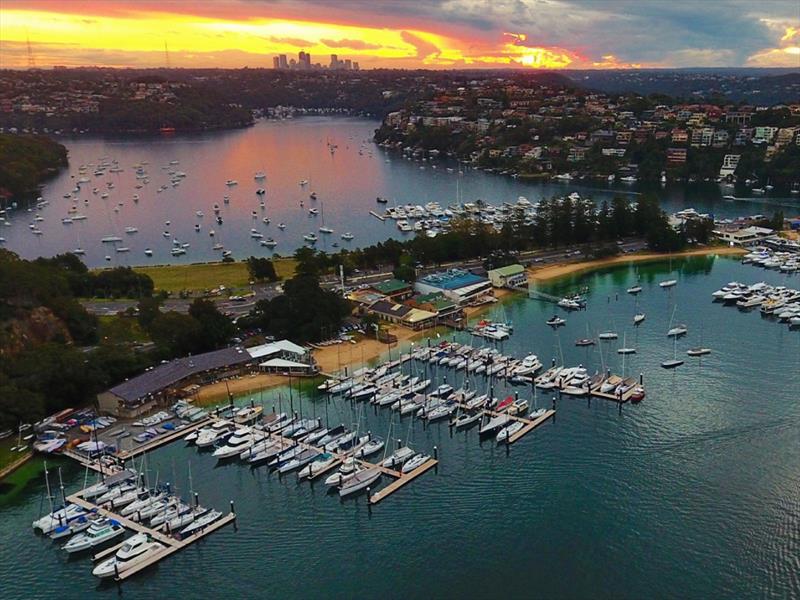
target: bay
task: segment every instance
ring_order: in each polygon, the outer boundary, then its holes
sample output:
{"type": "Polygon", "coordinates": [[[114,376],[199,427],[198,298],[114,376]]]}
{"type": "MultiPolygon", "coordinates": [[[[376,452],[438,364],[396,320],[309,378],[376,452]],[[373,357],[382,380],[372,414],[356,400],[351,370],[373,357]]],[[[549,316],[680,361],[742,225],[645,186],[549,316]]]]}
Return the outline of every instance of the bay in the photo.
{"type": "MultiPolygon", "coordinates": [[[[392,204],[439,202],[443,207],[456,202],[458,192],[464,202],[482,199],[490,203],[514,202],[521,195],[532,201],[575,191],[598,202],[622,193],[632,199],[645,190],[630,185],[584,185],[579,183],[538,183],[467,169],[459,177],[457,165],[404,160],[401,155],[378,148],[370,139],[379,122],[357,118],[306,117],[287,121],[260,121],[253,128],[179,136],[139,137],[139,138],[65,138],[61,140],[69,150],[70,167],[44,186],[42,196],[50,203],[38,212],[24,207],[10,213],[10,227],[0,227],[5,246],[26,259],[83,249],[88,266],[190,263],[221,259],[221,251],[212,250],[215,243],[221,243],[239,260],[250,256],[290,255],[304,243],[303,235],[313,232],[320,238],[317,247],[329,251],[341,247],[363,247],[392,237],[399,239],[413,234],[400,233],[391,219],[383,223],[369,214],[370,209],[382,214],[384,205],[376,203],[376,196],[386,197],[392,204]],[[76,200],[64,198],[80,177],[80,165],[99,165],[103,158],[117,161],[122,171],[93,176],[94,167],[89,168],[76,200]],[[151,181],[138,189],[134,166],[143,162],[151,181]],[[116,236],[124,239],[116,245],[129,248],[130,252],[116,253],[112,244],[101,244],[102,237],[116,236]],[[278,243],[273,251],[259,245],[259,238],[250,237],[252,229],[278,243]],[[332,235],[318,233],[324,215],[310,216],[308,208],[315,207],[324,214],[325,225],[336,230],[332,235]],[[170,184],[170,170],[186,172],[186,178],[175,188],[170,184]],[[173,240],[189,245],[184,256],[172,257],[173,240]],[[214,221],[213,206],[218,203],[224,224],[219,225],[214,221]],[[61,220],[79,213],[88,217],[68,225],[61,220]],[[265,187],[264,208],[259,205],[258,187],[265,187]],[[262,183],[254,180],[254,173],[264,171],[268,177],[262,183]],[[352,232],[354,241],[341,240],[341,233],[352,232]],[[43,234],[33,235],[29,227],[33,223],[43,234]],[[138,233],[125,234],[125,227],[135,227],[138,233]],[[225,181],[236,180],[238,185],[229,188],[225,181]],[[154,255],[148,258],[143,251],[149,247],[154,255]],[[230,204],[223,203],[224,196],[230,195],[230,204]],[[320,199],[310,200],[312,190],[320,199]],[[74,203],[77,213],[68,213],[74,203]]],[[[651,190],[660,196],[664,209],[672,212],[690,206],[723,217],[761,213],[771,215],[776,209],[791,213],[799,206],[797,199],[765,197],[727,202],[722,196],[735,193],[716,184],[676,185],[651,190]]]]}
{"type": "MultiPolygon", "coordinates": [[[[500,349],[518,358],[534,351],[546,365],[552,359],[620,372],[623,365],[616,347],[634,346],[638,353],[625,359],[625,372],[644,377],[648,397],[637,406],[565,397],[557,401],[557,419],[531,432],[509,450],[478,440],[475,431],[451,435],[446,425],[395,424],[391,433],[430,453],[437,445],[441,465],[369,510],[363,497],[343,502],[321,489],[234,464],[217,467],[213,458],[176,442],[149,455],[147,471],[186,492],[188,463],[202,503],[225,510],[233,499],[238,516],[238,531],[228,526],[121,585],[122,597],[269,597],[348,598],[359,596],[433,598],[533,597],[538,598],[785,598],[800,595],[800,378],[800,333],[774,321],[711,302],[711,292],[732,280],[799,286],[800,278],[752,267],[729,258],[702,257],[607,269],[558,280],[542,288],[556,294],[588,287],[588,310],[564,315],[568,323],[555,333],[544,323],[556,306],[518,296],[490,310],[489,315],[514,321],[515,332],[500,349]],[[676,347],[687,364],[671,372],[659,368],[660,361],[672,356],[672,342],[665,336],[673,314],[690,329],[676,347]],[[588,331],[617,330],[620,340],[587,350],[573,346],[588,331]],[[701,360],[686,357],[685,350],[701,342],[714,352],[701,360]],[[637,280],[645,288],[637,300],[624,291],[637,280]],[[648,316],[638,329],[631,320],[638,309],[648,316]],[[678,278],[676,287],[664,291],[657,282],[678,278]]],[[[69,560],[54,544],[31,533],[30,522],[39,514],[44,484],[38,480],[11,503],[0,507],[0,579],[3,597],[112,598],[119,593],[114,585],[97,585],[86,559],[69,560]]],[[[362,415],[348,403],[293,391],[292,408],[348,424],[358,419],[375,434],[387,437],[390,411],[367,408],[362,415]]],[[[238,398],[240,404],[251,400],[287,408],[288,387],[238,398]]],[[[64,462],[68,493],[82,486],[84,472],[64,462]]],[[[434,375],[459,386],[463,376],[439,371],[434,375]]],[[[531,399],[529,389],[497,388],[497,395],[517,391],[531,399]]],[[[552,404],[551,396],[538,393],[539,406],[552,404]]],[[[456,340],[469,341],[467,334],[456,333],[456,340]]]]}

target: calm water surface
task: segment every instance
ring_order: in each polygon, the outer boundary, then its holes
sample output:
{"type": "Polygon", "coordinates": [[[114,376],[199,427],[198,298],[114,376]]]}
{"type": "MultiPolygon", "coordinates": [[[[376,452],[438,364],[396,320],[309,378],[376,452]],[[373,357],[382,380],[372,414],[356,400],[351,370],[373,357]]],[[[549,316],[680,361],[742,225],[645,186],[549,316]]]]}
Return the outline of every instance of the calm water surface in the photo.
{"type": "MultiPolygon", "coordinates": [[[[462,176],[442,165],[413,162],[383,151],[369,141],[378,122],[364,119],[311,117],[283,122],[262,121],[247,129],[188,136],[114,139],[70,138],[62,140],[69,148],[70,167],[45,186],[41,195],[51,203],[39,212],[43,220],[35,222],[43,235],[35,236],[28,228],[37,214],[21,210],[11,213],[11,227],[0,227],[0,237],[6,238],[6,246],[29,259],[83,248],[88,265],[218,261],[221,253],[211,248],[220,241],[236,258],[273,253],[249,235],[252,228],[278,242],[273,252],[290,256],[310,231],[318,234],[320,249],[365,246],[387,238],[403,236],[393,221],[382,222],[370,215],[369,210],[384,211],[374,200],[381,195],[392,202],[422,204],[435,200],[444,206],[456,202],[457,188],[464,202],[482,199],[493,203],[514,202],[520,194],[532,200],[577,191],[600,202],[620,192],[635,197],[636,187],[588,187],[575,184],[533,184],[468,169],[462,176]],[[80,165],[98,165],[102,158],[117,160],[124,172],[95,177],[89,168],[77,201],[63,198],[75,186],[80,165]],[[151,182],[137,190],[134,166],[144,161],[151,182]],[[73,203],[87,219],[63,226],[62,221],[73,203]],[[116,253],[112,245],[99,242],[105,236],[119,236],[130,252],[116,253]],[[191,245],[186,255],[174,259],[169,253],[174,240],[191,245]],[[168,169],[186,172],[187,177],[177,188],[170,187],[168,169]],[[213,204],[219,204],[224,223],[219,226],[213,219],[213,204]],[[324,215],[325,224],[336,231],[331,236],[318,233],[324,215]],[[266,188],[265,207],[261,210],[256,189],[266,188]],[[267,179],[259,184],[252,176],[258,171],[266,171],[267,179]],[[349,243],[339,237],[349,231],[356,237],[349,243]],[[313,218],[307,211],[315,205],[322,214],[313,218]],[[138,227],[137,234],[124,234],[125,227],[138,227]],[[230,179],[239,181],[236,187],[225,186],[230,179]],[[319,195],[316,202],[308,197],[313,190],[319,195]],[[154,256],[145,257],[144,248],[152,249],[154,256]],[[339,146],[332,155],[327,143],[339,146]],[[104,190],[110,194],[106,200],[99,196],[104,190]],[[225,195],[232,197],[229,204],[222,203],[225,195]],[[282,222],[287,225],[283,232],[276,226],[282,222]],[[169,186],[162,192],[156,191],[164,184],[169,186]],[[301,188],[301,179],[310,182],[301,188]],[[162,236],[167,229],[172,238],[162,236]]],[[[690,206],[722,216],[773,212],[779,208],[793,213],[799,205],[797,199],[763,198],[733,202],[720,199],[734,192],[711,185],[656,189],[667,211],[690,206]]]]}
{"type": "MultiPolygon", "coordinates": [[[[710,293],[730,280],[798,285],[798,278],[767,272],[727,259],[702,258],[654,265],[616,268],[558,282],[552,292],[590,286],[589,310],[571,314],[556,336],[544,323],[555,307],[521,297],[491,311],[514,321],[517,330],[501,349],[518,357],[535,351],[545,363],[562,354],[566,362],[622,371],[617,346],[635,346],[639,353],[626,359],[625,373],[643,373],[649,394],[642,404],[622,408],[600,400],[560,399],[555,423],[541,427],[514,445],[509,453],[489,442],[479,444],[476,430],[451,436],[445,423],[425,428],[407,419],[392,424],[392,432],[422,450],[440,449],[440,465],[369,511],[363,497],[343,502],[323,489],[234,464],[216,467],[212,458],[176,443],[152,453],[147,463],[151,477],[170,480],[186,492],[189,463],[201,502],[224,509],[234,499],[239,517],[237,531],[228,526],[122,585],[121,596],[133,599],[161,597],[313,598],[392,597],[691,598],[798,597],[800,588],[800,333],[751,313],[711,303],[710,293]],[[673,314],[690,329],[676,348],[687,364],[669,373],[657,365],[674,352],[665,334],[673,314]],[[588,351],[573,344],[588,331],[615,329],[620,340],[588,351]],[[715,352],[701,361],[685,357],[685,350],[702,342],[715,352]],[[637,303],[624,289],[638,279],[645,288],[637,303]],[[637,309],[647,313],[647,321],[635,331],[631,320],[637,309]],[[658,288],[658,282],[673,276],[680,281],[670,292],[658,288]]],[[[3,598],[114,598],[117,587],[97,585],[86,559],[69,560],[54,544],[31,533],[30,524],[40,511],[43,483],[36,481],[14,504],[0,507],[0,582],[3,598]]],[[[292,406],[339,423],[357,421],[382,437],[389,433],[390,411],[360,413],[347,402],[300,397],[293,391],[292,406]]],[[[67,466],[68,493],[82,485],[84,473],[67,466]]],[[[279,401],[275,390],[251,396],[269,409],[279,401]]],[[[282,389],[281,403],[285,410],[289,391],[282,389]]],[[[537,402],[549,405],[552,399],[538,395],[537,402]]]]}

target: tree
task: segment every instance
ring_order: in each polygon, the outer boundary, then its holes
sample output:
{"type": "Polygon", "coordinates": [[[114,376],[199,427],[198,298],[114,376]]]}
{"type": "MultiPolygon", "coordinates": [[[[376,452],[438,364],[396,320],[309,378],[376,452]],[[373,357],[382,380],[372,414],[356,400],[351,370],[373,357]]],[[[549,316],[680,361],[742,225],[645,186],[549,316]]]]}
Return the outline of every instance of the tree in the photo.
{"type": "Polygon", "coordinates": [[[152,322],[148,331],[157,348],[156,353],[161,360],[195,353],[202,330],[200,323],[191,316],[178,313],[174,311],[168,311],[157,316],[152,322]]]}
{"type": "Polygon", "coordinates": [[[194,348],[194,352],[210,351],[224,346],[233,335],[235,331],[235,327],[229,318],[220,312],[212,301],[197,298],[189,307],[189,315],[200,325],[199,337],[194,348]]]}
{"type": "Polygon", "coordinates": [[[137,305],[138,311],[138,319],[139,323],[143,329],[148,330],[153,322],[160,314],[160,308],[165,298],[161,295],[158,296],[144,297],[140,299],[137,305]]]}
{"type": "Polygon", "coordinates": [[[273,262],[266,258],[260,258],[252,256],[246,260],[249,273],[252,279],[259,281],[268,280],[266,281],[274,282],[279,279],[276,273],[273,262]]]}
{"type": "Polygon", "coordinates": [[[284,283],[284,294],[269,300],[262,300],[257,303],[247,318],[239,322],[243,328],[260,327],[266,333],[278,338],[290,338],[300,343],[317,341],[328,337],[340,328],[342,320],[350,313],[349,303],[335,292],[322,290],[316,277],[305,275],[298,275],[284,283]]]}

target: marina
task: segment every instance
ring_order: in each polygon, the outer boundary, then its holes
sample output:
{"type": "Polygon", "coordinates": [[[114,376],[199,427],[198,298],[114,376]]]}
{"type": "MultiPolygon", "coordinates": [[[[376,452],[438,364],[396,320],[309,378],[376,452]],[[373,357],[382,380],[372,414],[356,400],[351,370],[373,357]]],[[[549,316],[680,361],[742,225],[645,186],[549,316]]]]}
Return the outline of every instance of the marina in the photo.
{"type": "MultiPolygon", "coordinates": [[[[787,400],[800,392],[796,378],[789,375],[800,368],[798,336],[783,327],[768,327],[756,309],[731,318],[728,310],[704,300],[688,311],[692,298],[706,298],[729,281],[766,281],[767,285],[792,287],[791,276],[741,263],[737,260],[705,257],[661,264],[614,268],[557,282],[542,288],[558,299],[579,288],[588,288],[586,310],[564,314],[568,323],[555,331],[545,324],[555,306],[522,296],[506,302],[502,311],[489,306],[486,320],[514,322],[514,334],[504,341],[489,341],[461,331],[431,337],[431,347],[457,344],[523,361],[534,351],[543,365],[536,377],[550,370],[553,360],[572,369],[583,363],[590,377],[596,372],[646,378],[647,398],[619,414],[617,403],[536,388],[537,409],[552,410],[552,396],[556,396],[557,419],[543,417],[542,425],[510,435],[511,447],[478,435],[479,422],[463,429],[449,426],[458,413],[433,422],[410,415],[400,417],[390,407],[326,394],[304,385],[301,399],[296,384],[236,398],[236,407],[264,406],[264,413],[288,412],[292,387],[294,411],[332,425],[361,423],[358,431],[373,431],[385,440],[387,457],[396,449],[396,438],[432,459],[435,445],[439,462],[411,479],[384,474],[369,490],[344,498],[323,483],[344,464],[337,458],[307,483],[298,483],[295,472],[281,475],[266,466],[248,467],[239,459],[221,462],[209,451],[196,451],[177,438],[192,433],[188,428],[169,443],[154,444],[145,455],[151,475],[158,471],[179,490],[196,489],[203,505],[227,510],[231,499],[235,502],[237,528],[223,526],[124,582],[127,591],[176,589],[175,576],[205,560],[230,572],[239,591],[243,577],[287,593],[297,584],[287,572],[312,566],[324,579],[338,581],[356,593],[350,577],[383,564],[388,555],[375,551],[375,539],[385,538],[387,546],[406,548],[427,557],[427,537],[470,548],[471,535],[456,516],[480,506],[487,519],[479,528],[482,548],[419,567],[426,578],[445,569],[480,569],[486,552],[502,554],[508,548],[496,536],[525,536],[551,575],[543,572],[539,585],[546,590],[564,589],[560,570],[571,563],[551,558],[549,546],[567,551],[563,542],[577,528],[615,529],[620,501],[631,507],[624,515],[644,535],[657,535],[666,526],[677,531],[650,555],[654,567],[677,570],[712,594],[712,587],[740,590],[734,564],[709,581],[706,573],[722,564],[701,551],[709,534],[715,546],[735,548],[743,528],[756,532],[785,517],[771,507],[730,520],[735,505],[710,508],[690,490],[708,479],[704,469],[711,460],[758,498],[763,479],[741,478],[743,467],[758,464],[772,486],[790,495],[794,475],[772,459],[778,443],[783,453],[792,448],[791,433],[780,423],[797,418],[797,406],[787,400]],[[676,319],[687,323],[688,334],[676,342],[686,364],[674,370],[661,370],[660,361],[673,356],[673,340],[665,336],[676,303],[676,319]],[[362,558],[355,565],[330,564],[321,557],[341,550],[343,544],[362,558]],[[671,549],[698,548],[698,564],[676,563],[671,549]],[[513,502],[531,518],[508,520],[506,503],[513,502]],[[286,554],[286,545],[319,548],[319,554],[286,554]],[[686,357],[685,351],[702,344],[713,352],[705,357],[686,357]],[[426,536],[399,523],[426,521],[426,536]],[[620,339],[598,342],[595,338],[601,331],[616,331],[620,339]],[[703,535],[685,525],[685,510],[690,510],[703,535]],[[757,389],[745,384],[760,373],[769,374],[757,389]],[[636,347],[637,353],[624,358],[615,351],[621,346],[636,347]],[[596,340],[592,346],[574,346],[572,341],[586,336],[596,340]],[[632,316],[646,311],[647,320],[634,330],[632,316]],[[670,291],[663,291],[657,283],[677,279],[670,291]],[[636,284],[643,288],[635,297],[625,291],[636,284]],[[194,484],[185,483],[188,462],[194,484]],[[735,398],[724,392],[733,387],[741,391],[735,398]],[[282,544],[264,544],[267,539],[288,540],[282,544]],[[657,493],[667,494],[666,500],[651,501],[657,493]],[[258,570],[262,560],[277,566],[258,570]],[[607,460],[622,453],[628,460],[607,460]],[[600,509],[585,513],[587,503],[600,509]]],[[[0,572],[12,593],[30,585],[55,592],[65,581],[85,595],[105,596],[87,562],[62,562],[62,551],[43,546],[24,524],[40,516],[44,484],[38,480],[19,505],[1,509],[0,531],[6,540],[58,575],[58,583],[0,572]]],[[[489,377],[409,357],[428,348],[425,339],[411,347],[391,348],[392,371],[431,380],[429,395],[446,381],[458,392],[468,378],[477,395],[488,394],[489,377]]],[[[408,584],[391,569],[358,584],[358,589],[380,594],[408,584]]],[[[531,384],[513,385],[509,378],[492,376],[497,398],[515,397],[533,404],[531,384]]],[[[429,585],[435,592],[480,590],[480,579],[462,575],[429,585]]],[[[69,459],[63,466],[67,491],[85,489],[85,467],[69,459]]],[[[613,572],[622,550],[611,547],[611,557],[599,552],[596,574],[613,572]]],[[[517,569],[500,567],[500,574],[522,593],[529,583],[516,578],[517,569]]],[[[202,583],[190,580],[181,585],[185,593],[202,594],[202,583]]],[[[645,552],[643,542],[629,540],[624,552],[645,552]]],[[[0,564],[14,564],[8,544],[3,545],[0,564]]],[[[98,432],[101,440],[123,425],[117,422],[98,432]]],[[[644,591],[649,579],[633,573],[633,583],[644,591]]],[[[580,542],[581,552],[593,552],[597,545],[580,542]]],[[[364,459],[378,466],[381,453],[364,459]]]]}
{"type": "MultiPolygon", "coordinates": [[[[130,140],[123,144],[92,137],[64,140],[69,148],[71,167],[44,185],[41,199],[25,206],[3,207],[1,244],[27,258],[70,252],[80,255],[89,267],[218,261],[229,255],[239,260],[250,255],[287,255],[310,242],[322,250],[370,245],[389,238],[401,239],[416,235],[439,235],[455,217],[466,217],[499,227],[511,218],[531,219],[539,199],[554,196],[610,201],[616,193],[634,201],[639,192],[624,184],[527,182],[464,167],[419,170],[419,161],[378,148],[370,141],[378,121],[353,118],[308,117],[291,121],[260,121],[248,129],[204,133],[198,136],[130,140]],[[286,164],[287,148],[311,153],[304,164],[286,164]],[[325,223],[317,223],[309,208],[311,203],[325,205],[325,223]],[[249,157],[235,162],[235,168],[216,157],[237,154],[249,157]],[[316,202],[298,181],[314,181],[316,202]],[[240,151],[253,145],[264,149],[263,157],[240,151]],[[338,139],[336,154],[330,154],[326,139],[338,139]],[[321,226],[338,235],[310,234],[321,226]],[[341,177],[341,173],[367,175],[341,177]]],[[[797,208],[796,198],[764,197],[726,202],[717,184],[668,187],[657,191],[667,212],[685,210],[688,204],[719,217],[782,210],[790,213],[797,208]]]]}

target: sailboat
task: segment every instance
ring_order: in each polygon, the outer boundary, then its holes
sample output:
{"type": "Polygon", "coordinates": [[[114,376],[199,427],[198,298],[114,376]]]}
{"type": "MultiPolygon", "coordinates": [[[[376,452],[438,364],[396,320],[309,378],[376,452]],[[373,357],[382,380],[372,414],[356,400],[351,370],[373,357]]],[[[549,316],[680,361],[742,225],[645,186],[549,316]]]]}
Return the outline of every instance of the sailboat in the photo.
{"type": "Polygon", "coordinates": [[[662,362],[661,366],[666,369],[673,369],[678,367],[684,364],[684,361],[677,359],[677,335],[673,339],[673,348],[674,346],[673,355],[673,359],[669,359],[662,362]]]}
{"type": "Polygon", "coordinates": [[[676,304],[673,309],[673,313],[670,322],[670,327],[666,336],[676,338],[682,336],[688,333],[688,329],[686,325],[682,324],[677,325],[673,327],[672,325],[677,307],[676,304]]]}
{"type": "Polygon", "coordinates": [[[334,232],[332,228],[325,226],[324,209],[324,205],[321,201],[320,205],[322,225],[318,228],[321,233],[330,234],[334,232]]]}
{"type": "Polygon", "coordinates": [[[619,348],[616,353],[623,355],[632,354],[636,353],[636,349],[632,347],[627,347],[625,342],[626,338],[626,334],[624,332],[623,337],[623,347],[619,348]]]}
{"type": "Polygon", "coordinates": [[[703,339],[703,333],[701,327],[701,333],[700,346],[687,350],[687,355],[691,357],[700,357],[712,353],[710,348],[703,347],[702,343],[703,339]]]}

